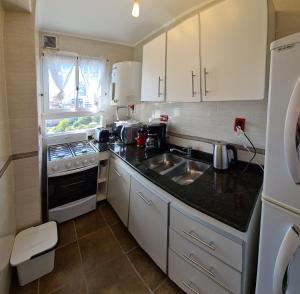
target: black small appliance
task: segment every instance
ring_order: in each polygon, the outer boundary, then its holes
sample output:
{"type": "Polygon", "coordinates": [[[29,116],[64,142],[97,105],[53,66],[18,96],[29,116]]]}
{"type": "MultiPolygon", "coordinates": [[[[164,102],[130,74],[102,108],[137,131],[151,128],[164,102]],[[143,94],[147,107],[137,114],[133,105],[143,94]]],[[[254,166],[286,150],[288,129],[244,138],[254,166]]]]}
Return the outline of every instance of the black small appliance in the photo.
{"type": "Polygon", "coordinates": [[[158,124],[154,124],[148,125],[148,138],[147,138],[145,147],[147,152],[153,152],[162,150],[166,148],[166,131],[167,133],[166,127],[167,127],[165,123],[160,123],[158,124]]]}
{"type": "Polygon", "coordinates": [[[95,140],[100,143],[107,143],[109,142],[109,138],[110,134],[108,130],[106,129],[101,128],[97,128],[95,134],[95,140]]]}

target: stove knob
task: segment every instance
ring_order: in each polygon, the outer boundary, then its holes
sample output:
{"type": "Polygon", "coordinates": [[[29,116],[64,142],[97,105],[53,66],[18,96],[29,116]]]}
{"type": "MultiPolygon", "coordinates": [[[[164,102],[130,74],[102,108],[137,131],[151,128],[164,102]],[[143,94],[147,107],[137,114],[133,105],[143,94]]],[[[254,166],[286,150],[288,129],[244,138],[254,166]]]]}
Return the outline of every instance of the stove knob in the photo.
{"type": "Polygon", "coordinates": [[[67,163],[66,166],[66,168],[71,168],[72,164],[71,166],[71,163],[67,163]]]}
{"type": "Polygon", "coordinates": [[[75,164],[77,167],[80,166],[80,162],[78,161],[77,160],[75,164]]]}
{"type": "Polygon", "coordinates": [[[94,158],[92,158],[88,161],[91,163],[95,163],[96,159],[94,158]]]}
{"type": "Polygon", "coordinates": [[[88,162],[86,158],[83,162],[83,164],[87,164],[88,162]]]}

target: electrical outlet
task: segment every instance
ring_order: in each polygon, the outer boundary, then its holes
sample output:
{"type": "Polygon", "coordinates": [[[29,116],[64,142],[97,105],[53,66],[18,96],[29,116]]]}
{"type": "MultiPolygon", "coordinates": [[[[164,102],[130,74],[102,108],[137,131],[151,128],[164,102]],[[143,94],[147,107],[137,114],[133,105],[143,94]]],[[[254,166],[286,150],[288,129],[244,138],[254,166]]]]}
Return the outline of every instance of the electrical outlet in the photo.
{"type": "Polygon", "coordinates": [[[241,118],[237,117],[236,119],[235,117],[234,124],[234,132],[237,132],[238,131],[237,127],[239,126],[243,132],[244,130],[245,132],[245,126],[246,120],[245,118],[241,118]]]}

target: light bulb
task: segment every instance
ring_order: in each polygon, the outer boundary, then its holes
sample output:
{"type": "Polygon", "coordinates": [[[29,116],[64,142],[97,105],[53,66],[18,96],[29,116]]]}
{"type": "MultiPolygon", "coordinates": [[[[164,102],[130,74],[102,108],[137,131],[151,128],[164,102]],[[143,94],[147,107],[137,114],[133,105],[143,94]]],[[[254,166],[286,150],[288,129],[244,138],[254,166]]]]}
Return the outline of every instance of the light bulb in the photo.
{"type": "Polygon", "coordinates": [[[138,16],[139,18],[139,1],[137,0],[135,0],[133,6],[132,12],[132,16],[137,18],[138,16]]]}

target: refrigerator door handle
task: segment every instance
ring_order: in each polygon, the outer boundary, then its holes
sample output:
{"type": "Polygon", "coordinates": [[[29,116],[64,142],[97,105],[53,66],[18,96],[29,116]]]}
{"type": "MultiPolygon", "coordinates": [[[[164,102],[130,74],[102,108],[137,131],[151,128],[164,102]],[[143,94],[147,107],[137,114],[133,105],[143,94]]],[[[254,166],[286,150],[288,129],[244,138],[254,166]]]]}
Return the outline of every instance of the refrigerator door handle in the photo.
{"type": "Polygon", "coordinates": [[[300,129],[299,131],[300,125],[300,76],[297,81],[294,89],[288,106],[285,124],[284,133],[284,147],[285,157],[287,164],[288,169],[291,176],[293,180],[296,184],[300,184],[300,139],[300,129]]]}
{"type": "Polygon", "coordinates": [[[290,227],[284,237],[280,247],[278,253],[276,260],[274,269],[273,282],[273,288],[274,294],[285,294],[288,284],[288,278],[285,277],[288,273],[289,266],[293,260],[295,254],[300,246],[300,229],[294,225],[290,227]]]}

